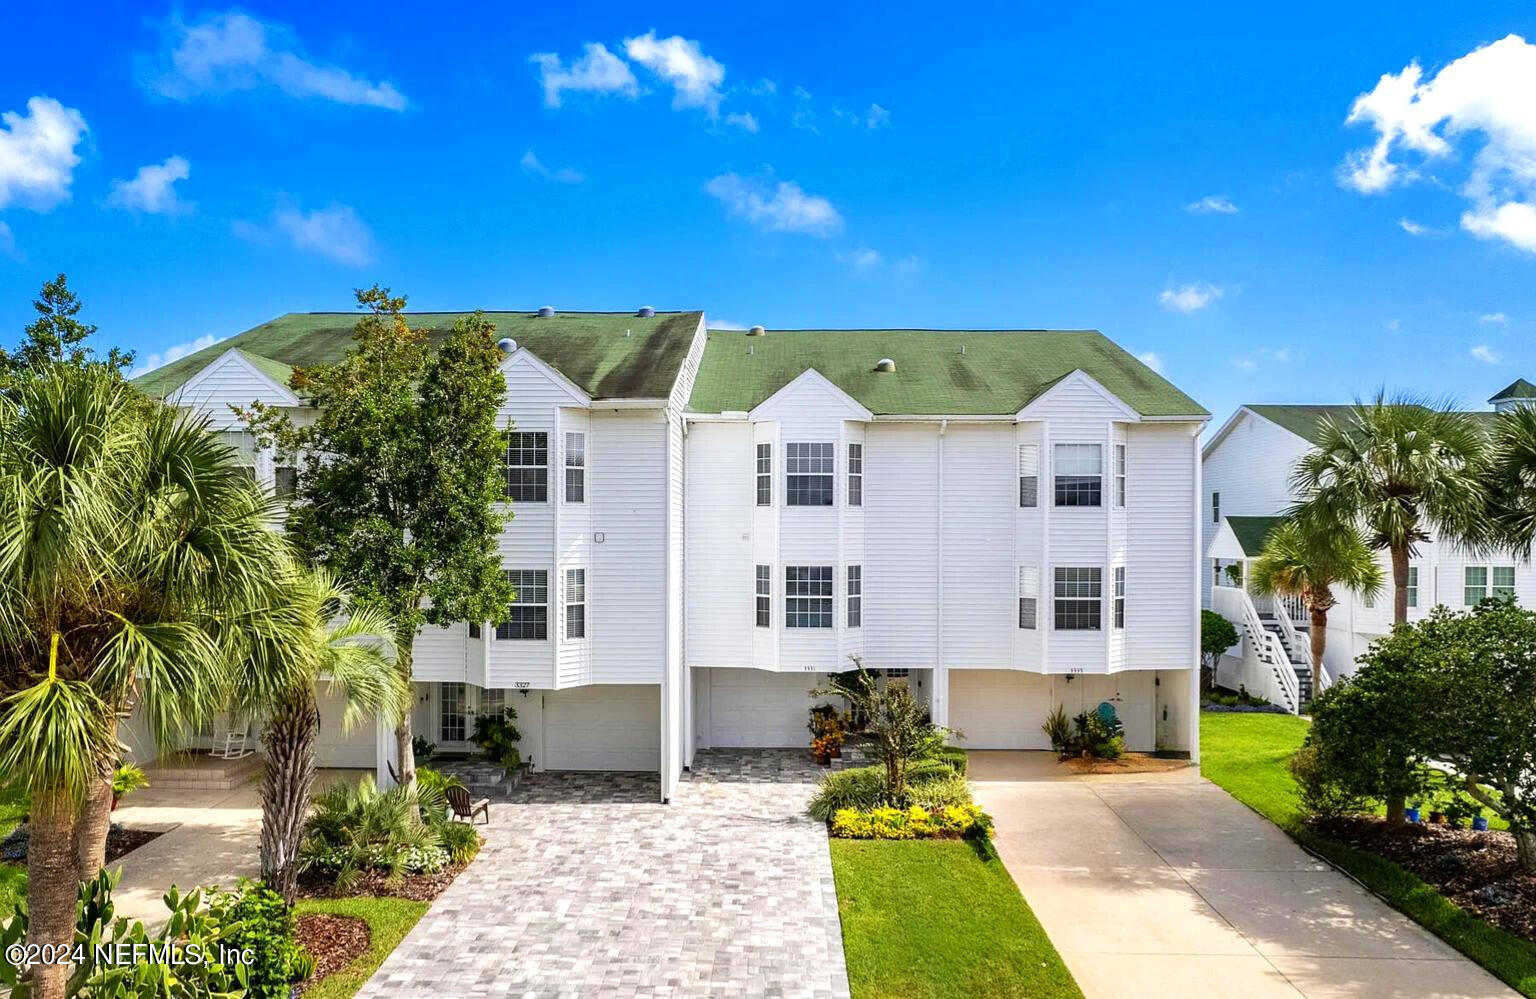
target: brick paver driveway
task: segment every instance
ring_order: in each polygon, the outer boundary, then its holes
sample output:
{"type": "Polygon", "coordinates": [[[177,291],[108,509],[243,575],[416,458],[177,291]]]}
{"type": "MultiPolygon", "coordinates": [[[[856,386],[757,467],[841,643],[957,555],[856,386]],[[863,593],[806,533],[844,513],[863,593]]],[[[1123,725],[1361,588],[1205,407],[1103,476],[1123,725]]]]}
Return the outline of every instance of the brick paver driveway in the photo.
{"type": "Polygon", "coordinates": [[[727,996],[840,997],[849,995],[825,828],[803,814],[818,770],[798,751],[701,751],[670,806],[658,804],[656,775],[563,773],[537,775],[492,807],[486,846],[475,861],[438,900],[358,995],[363,997],[570,996],[727,996]]]}

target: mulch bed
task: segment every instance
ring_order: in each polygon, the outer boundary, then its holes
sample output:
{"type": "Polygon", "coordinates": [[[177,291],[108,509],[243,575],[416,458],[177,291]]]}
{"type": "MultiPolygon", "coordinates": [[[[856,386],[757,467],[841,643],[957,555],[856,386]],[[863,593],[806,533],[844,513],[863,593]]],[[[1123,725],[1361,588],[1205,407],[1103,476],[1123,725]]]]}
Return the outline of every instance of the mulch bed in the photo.
{"type": "Polygon", "coordinates": [[[311,914],[298,917],[295,922],[295,940],[316,960],[313,976],[298,986],[300,993],[321,981],[329,975],[345,967],[368,950],[372,938],[368,925],[363,919],[325,914],[311,914]]]}
{"type": "Polygon", "coordinates": [[[1187,759],[1155,757],[1138,753],[1127,753],[1114,760],[1094,758],[1070,757],[1062,761],[1068,769],[1077,774],[1122,774],[1157,773],[1186,768],[1190,765],[1187,759]]]}
{"type": "Polygon", "coordinates": [[[1536,942],[1536,875],[1518,870],[1514,837],[1506,831],[1475,831],[1443,825],[1415,824],[1391,828],[1384,821],[1358,818],[1313,820],[1312,828],[1332,839],[1391,860],[1433,886],[1462,909],[1510,933],[1536,942]]]}
{"type": "Polygon", "coordinates": [[[441,873],[406,875],[392,882],[386,871],[362,871],[349,892],[336,892],[333,878],[317,871],[308,871],[301,875],[299,881],[299,893],[302,897],[317,898],[331,898],[365,896],[390,897],[429,902],[435,900],[468,865],[449,865],[441,873]]]}
{"type": "MultiPolygon", "coordinates": [[[[163,832],[125,827],[114,824],[109,829],[105,851],[105,861],[110,864],[132,851],[158,838],[163,832]]],[[[0,850],[0,861],[18,866],[26,866],[26,826],[21,826],[6,838],[0,850]]]]}

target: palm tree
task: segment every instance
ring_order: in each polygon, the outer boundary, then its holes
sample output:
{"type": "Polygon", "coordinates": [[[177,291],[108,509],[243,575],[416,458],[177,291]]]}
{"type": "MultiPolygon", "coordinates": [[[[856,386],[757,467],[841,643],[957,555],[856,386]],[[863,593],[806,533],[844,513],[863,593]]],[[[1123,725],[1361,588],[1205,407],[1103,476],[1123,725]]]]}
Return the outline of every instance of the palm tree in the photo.
{"type": "Polygon", "coordinates": [[[1536,538],[1536,406],[1522,405],[1497,415],[1491,437],[1490,513],[1494,532],[1502,544],[1529,558],[1536,538]]]}
{"type": "MultiPolygon", "coordinates": [[[[1434,530],[1445,540],[1482,548],[1491,536],[1487,515],[1488,440],[1473,416],[1415,396],[1379,394],[1369,403],[1356,403],[1349,417],[1338,421],[1324,416],[1319,422],[1314,448],[1299,460],[1291,480],[1302,501],[1292,513],[1301,518],[1317,520],[1325,531],[1330,524],[1359,524],[1371,549],[1388,551],[1392,566],[1394,627],[1406,623],[1410,558],[1434,530]]],[[[1397,796],[1387,801],[1388,822],[1402,823],[1405,800],[1397,796]]]]}
{"type": "MultiPolygon", "coordinates": [[[[231,631],[220,626],[234,607],[261,606],[286,544],[268,528],[270,506],[205,423],[143,399],[127,384],[100,371],[58,365],[14,387],[0,402],[0,695],[0,771],[31,796],[28,865],[29,943],[66,945],[73,937],[76,884],[98,871],[104,860],[113,768],[118,760],[117,720],[138,706],[158,739],[171,740],[222,708],[231,631]]],[[[34,994],[49,999],[63,994],[66,964],[33,969],[34,994]]]]}
{"type": "Polygon", "coordinates": [[[315,750],[320,720],[316,699],[316,685],[326,684],[345,699],[344,728],[381,713],[392,722],[411,706],[409,685],[393,666],[390,642],[394,621],[380,607],[352,607],[349,595],[324,572],[293,571],[278,592],[275,607],[253,609],[237,629],[246,636],[245,651],[238,663],[234,685],[237,712],[263,718],[262,741],[264,752],[260,854],[262,878],[291,904],[297,892],[298,855],[303,825],[309,811],[315,775],[315,750]]]}
{"type": "Polygon", "coordinates": [[[1332,524],[1359,523],[1371,548],[1390,553],[1394,594],[1394,624],[1406,623],[1409,561],[1420,543],[1429,540],[1432,529],[1445,540],[1479,546],[1489,539],[1486,513],[1488,440],[1473,415],[1412,396],[1378,394],[1370,403],[1356,403],[1349,417],[1338,421],[1324,416],[1319,422],[1315,446],[1299,460],[1291,480],[1302,501],[1292,513],[1301,518],[1318,518],[1324,531],[1332,524]]]}
{"type": "Polygon", "coordinates": [[[1314,672],[1323,669],[1328,613],[1336,604],[1333,589],[1338,585],[1368,597],[1375,596],[1383,584],[1382,573],[1375,556],[1360,531],[1352,525],[1337,525],[1328,530],[1322,517],[1290,518],[1271,531],[1250,573],[1251,583],[1262,594],[1300,597],[1307,605],[1310,623],[1309,638],[1314,672]]]}

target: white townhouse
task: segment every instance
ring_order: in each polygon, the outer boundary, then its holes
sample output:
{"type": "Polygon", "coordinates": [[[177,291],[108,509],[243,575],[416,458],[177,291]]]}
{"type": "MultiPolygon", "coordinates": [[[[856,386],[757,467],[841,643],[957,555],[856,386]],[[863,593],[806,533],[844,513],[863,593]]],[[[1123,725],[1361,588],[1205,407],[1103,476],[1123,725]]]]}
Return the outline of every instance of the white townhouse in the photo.
{"type": "MultiPolygon", "coordinates": [[[[1198,755],[1198,621],[1201,581],[1199,438],[1209,414],[1098,331],[708,330],[702,312],[565,313],[546,308],[534,313],[492,313],[505,352],[508,499],[516,515],[501,537],[502,562],[518,593],[504,619],[428,629],[416,640],[414,729],[446,750],[464,750],[477,713],[515,707],[524,756],[537,769],[658,771],[664,800],[698,748],[806,746],[810,689],[857,657],[886,677],[907,677],[939,723],[962,731],[967,748],[1047,748],[1041,724],[1056,704],[1073,714],[1112,702],[1132,748],[1198,755]]],[[[144,390],[211,417],[250,460],[256,478],[282,494],[294,475],[255,447],[229,407],[258,399],[304,412],[306,402],[285,386],[293,366],[338,359],[349,346],[355,314],[293,314],[271,321],[138,379],[144,390]]],[[[388,728],[343,734],[337,704],[322,702],[322,765],[383,768],[393,749],[388,728]]],[[[457,314],[412,314],[411,323],[445,332],[457,314]]]]}
{"type": "MultiPolygon", "coordinates": [[[[1247,569],[1262,549],[1266,536],[1298,498],[1290,480],[1296,463],[1315,443],[1321,418],[1347,423],[1354,409],[1351,405],[1247,405],[1241,406],[1203,448],[1202,542],[1205,553],[1202,586],[1204,604],[1234,621],[1243,636],[1240,652],[1223,662],[1223,683],[1240,683],[1294,710],[1299,710],[1316,690],[1354,671],[1356,658],[1390,629],[1392,621],[1391,568],[1385,552],[1380,557],[1386,584],[1382,593],[1368,600],[1348,591],[1335,592],[1338,605],[1330,612],[1323,670],[1313,669],[1307,635],[1310,622],[1300,599],[1269,600],[1250,591],[1247,569]]],[[[1409,621],[1420,619],[1437,605],[1464,610],[1491,596],[1512,594],[1523,604],[1536,606],[1536,567],[1513,553],[1473,555],[1457,545],[1433,538],[1419,545],[1409,567],[1409,621]]],[[[1521,378],[1489,399],[1492,409],[1472,412],[1484,419],[1515,405],[1536,403],[1536,386],[1521,378]]]]}

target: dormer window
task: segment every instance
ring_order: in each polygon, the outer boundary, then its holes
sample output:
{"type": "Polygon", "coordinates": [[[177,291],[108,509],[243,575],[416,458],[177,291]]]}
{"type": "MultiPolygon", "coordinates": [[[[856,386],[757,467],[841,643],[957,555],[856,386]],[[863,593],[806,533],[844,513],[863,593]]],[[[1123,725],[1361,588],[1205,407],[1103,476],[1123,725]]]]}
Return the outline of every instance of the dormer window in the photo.
{"type": "Polygon", "coordinates": [[[815,506],[831,506],[834,502],[834,444],[829,443],[790,443],[786,445],[786,505],[815,506]]]}

